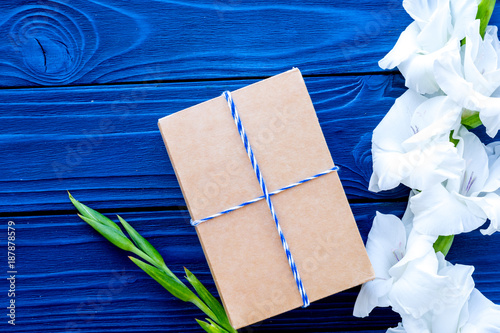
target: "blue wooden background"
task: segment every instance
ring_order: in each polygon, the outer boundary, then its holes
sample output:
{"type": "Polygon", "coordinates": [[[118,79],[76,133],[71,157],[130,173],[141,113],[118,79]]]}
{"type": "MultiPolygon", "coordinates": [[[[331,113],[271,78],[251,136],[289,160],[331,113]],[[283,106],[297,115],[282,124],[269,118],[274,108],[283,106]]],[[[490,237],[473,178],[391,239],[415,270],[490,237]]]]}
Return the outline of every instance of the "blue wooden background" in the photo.
{"type": "MultiPolygon", "coordinates": [[[[159,249],[174,272],[181,274],[183,265],[190,269],[215,293],[215,288],[183,200],[157,126],[156,119],[217,96],[225,89],[233,90],[297,66],[302,71],[339,172],[364,240],[376,211],[401,215],[406,205],[407,188],[376,194],[366,191],[371,171],[371,132],[405,88],[403,78],[396,72],[381,72],[376,63],[390,49],[410,20],[399,1],[348,0],[340,1],[279,1],[206,0],[120,1],[46,0],[30,1],[4,0],[0,4],[0,204],[1,277],[7,274],[6,239],[7,221],[16,222],[17,243],[16,327],[7,325],[7,282],[0,279],[0,332],[201,332],[193,318],[204,316],[190,304],[177,301],[129,261],[125,253],[109,244],[76,216],[67,196],[66,189],[83,202],[107,214],[121,214],[159,249]]],[[[350,314],[359,288],[355,288],[245,329],[241,332],[381,332],[398,322],[399,317],[387,309],[376,309],[368,319],[357,319],[350,314]]],[[[486,237],[474,232],[458,236],[448,257],[452,262],[475,265],[475,285],[492,300],[500,304],[500,235],[486,237]]],[[[491,23],[500,24],[498,8],[491,23]]]]}

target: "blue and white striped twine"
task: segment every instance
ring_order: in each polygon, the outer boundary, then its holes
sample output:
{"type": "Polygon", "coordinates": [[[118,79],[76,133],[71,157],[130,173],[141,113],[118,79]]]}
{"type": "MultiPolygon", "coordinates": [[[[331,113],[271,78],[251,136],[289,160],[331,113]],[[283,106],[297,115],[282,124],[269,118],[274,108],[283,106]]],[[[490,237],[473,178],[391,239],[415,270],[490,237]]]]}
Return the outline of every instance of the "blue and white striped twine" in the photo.
{"type": "Polygon", "coordinates": [[[303,302],[303,307],[307,307],[310,303],[295,263],[280,225],[273,205],[270,197],[283,191],[294,187],[319,177],[340,169],[336,166],[332,168],[272,192],[269,192],[266,185],[245,131],[240,118],[235,104],[229,91],[224,91],[223,96],[225,97],[245,148],[250,159],[251,163],[264,195],[253,199],[210,216],[195,221],[191,220],[191,225],[195,226],[219,216],[233,211],[258,201],[265,199],[269,207],[278,232],[292,272],[303,302]]]}

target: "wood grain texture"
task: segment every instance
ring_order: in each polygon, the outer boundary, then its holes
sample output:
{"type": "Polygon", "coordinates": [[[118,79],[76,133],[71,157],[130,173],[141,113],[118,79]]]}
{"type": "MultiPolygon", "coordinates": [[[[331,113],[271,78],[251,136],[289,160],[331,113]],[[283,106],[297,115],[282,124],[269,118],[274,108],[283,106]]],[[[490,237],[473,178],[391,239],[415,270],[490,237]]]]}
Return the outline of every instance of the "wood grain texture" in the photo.
{"type": "MultiPolygon", "coordinates": [[[[66,190],[97,208],[184,206],[183,199],[157,126],[157,119],[216,96],[226,89],[233,90],[253,82],[248,80],[236,81],[147,85],[0,90],[0,153],[8,163],[0,163],[0,199],[4,204],[0,208],[4,212],[63,210],[72,208],[66,197],[66,190]]],[[[403,189],[377,194],[366,191],[371,171],[371,132],[393,103],[394,98],[403,92],[402,77],[393,75],[373,75],[349,77],[305,78],[334,162],[342,168],[339,173],[349,199],[358,200],[369,198],[381,200],[406,198],[407,190],[403,189]]]]}
{"type": "MultiPolygon", "coordinates": [[[[403,9],[400,1],[386,1],[382,2],[347,0],[338,3],[326,0],[305,1],[253,1],[249,3],[239,0],[167,1],[110,1],[56,0],[22,1],[8,0],[0,3],[0,86],[54,85],[211,78],[270,76],[294,66],[302,68],[305,74],[348,73],[379,71],[377,63],[392,47],[400,34],[411,21],[403,9]]],[[[493,15],[492,24],[499,24],[500,16],[497,10],[493,15]]]]}
{"type": "MultiPolygon", "coordinates": [[[[140,1],[54,0],[20,1],[4,0],[0,5],[0,221],[14,220],[18,229],[17,325],[7,332],[201,332],[193,318],[204,318],[195,307],[176,300],[129,261],[123,251],[116,249],[76,217],[67,197],[66,190],[94,208],[121,214],[157,247],[175,272],[182,275],[182,266],[187,266],[214,292],[215,288],[194,230],[188,224],[188,215],[156,124],[159,118],[219,95],[225,89],[233,90],[296,66],[302,70],[325,135],[362,234],[365,240],[376,210],[402,215],[408,190],[403,188],[377,194],[366,191],[371,172],[370,133],[404,89],[402,77],[395,74],[376,75],[377,63],[391,48],[410,20],[398,0],[379,2],[365,0],[334,2],[325,0],[303,1],[179,0],[140,1]]],[[[398,322],[398,316],[387,309],[376,309],[370,318],[358,319],[350,316],[358,289],[355,288],[243,330],[247,332],[383,332],[398,322]]],[[[499,235],[484,237],[478,231],[457,237],[448,258],[453,263],[475,265],[475,286],[494,302],[500,303],[499,235]]],[[[497,9],[490,23],[500,24],[500,13],[497,9]]],[[[6,279],[0,279],[0,289],[7,290],[6,279]]],[[[0,236],[0,248],[5,248],[5,239],[0,236]]],[[[0,301],[4,305],[7,295],[3,292],[0,301]]],[[[480,128],[477,133],[485,139],[480,128]]]]}
{"type": "Polygon", "coordinates": [[[30,1],[6,0],[0,6],[0,86],[55,85],[210,78],[270,76],[295,66],[300,68],[307,74],[378,71],[377,61],[389,51],[410,20],[399,1],[374,2],[367,0],[348,0],[337,2],[323,0],[305,1],[293,0],[265,1],[217,0],[187,1],[179,0],[147,1],[136,0],[130,1],[40,0],[36,2],[30,1]]]}
{"type": "MultiPolygon", "coordinates": [[[[165,292],[159,285],[131,263],[124,252],[111,245],[75,215],[26,216],[14,217],[18,232],[18,321],[17,332],[200,332],[193,318],[204,316],[190,304],[178,301],[165,292]]],[[[298,309],[248,328],[241,332],[276,332],[282,329],[291,332],[383,332],[388,326],[397,324],[398,316],[388,309],[378,309],[367,319],[352,318],[352,309],[358,289],[355,288],[314,303],[308,309],[298,309]]],[[[183,265],[193,271],[211,291],[215,292],[215,288],[195,232],[189,225],[187,211],[122,212],[118,209],[108,216],[116,220],[114,213],[121,215],[156,246],[174,272],[181,275],[183,265]]],[[[449,255],[450,261],[476,265],[474,276],[478,288],[493,301],[500,302],[500,288],[496,282],[500,279],[500,267],[496,264],[500,258],[500,235],[482,236],[478,231],[458,236],[449,255]]],[[[352,208],[362,236],[365,241],[376,210],[401,216],[406,203],[385,203],[352,204],[352,208]]],[[[2,279],[0,288],[5,289],[7,283],[2,279]]],[[[5,239],[0,239],[0,246],[4,246],[5,239]]]]}

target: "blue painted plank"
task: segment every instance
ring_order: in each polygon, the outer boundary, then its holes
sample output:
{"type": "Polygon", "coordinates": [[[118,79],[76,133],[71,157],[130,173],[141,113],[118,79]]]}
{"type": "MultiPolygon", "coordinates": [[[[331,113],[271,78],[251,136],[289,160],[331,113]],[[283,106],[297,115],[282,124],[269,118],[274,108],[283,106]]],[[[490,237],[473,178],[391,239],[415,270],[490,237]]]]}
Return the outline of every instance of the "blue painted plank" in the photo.
{"type": "MultiPolygon", "coordinates": [[[[240,0],[164,1],[117,1],[52,0],[28,1],[6,0],[0,4],[0,86],[20,86],[55,85],[190,79],[260,76],[270,76],[294,66],[302,68],[305,74],[348,73],[379,71],[377,63],[394,45],[399,35],[411,21],[399,1],[346,0],[338,3],[326,0],[302,1],[281,0],[270,3],[264,0],[245,2],[240,0]]],[[[500,24],[500,15],[498,10],[493,13],[492,24],[500,24]]]]}
{"type": "MultiPolygon", "coordinates": [[[[13,217],[17,228],[18,291],[16,298],[19,307],[17,332],[201,332],[193,318],[204,318],[197,309],[170,296],[154,281],[129,261],[125,252],[115,248],[94,231],[74,214],[68,215],[28,216],[13,217]]],[[[352,317],[352,310],[358,287],[314,303],[307,309],[298,309],[261,323],[242,332],[277,332],[284,330],[291,332],[384,332],[386,327],[397,324],[398,316],[387,309],[376,310],[370,318],[362,319],[352,317]]],[[[193,271],[212,292],[216,291],[194,229],[188,223],[187,211],[122,212],[118,209],[113,212],[122,215],[159,250],[172,270],[182,276],[183,265],[193,271]]],[[[448,257],[454,263],[473,264],[476,268],[474,275],[477,288],[495,302],[500,303],[500,288],[497,282],[500,278],[500,233],[489,237],[474,232],[457,237],[448,257]]],[[[362,236],[365,240],[376,210],[401,216],[406,203],[383,203],[353,204],[352,208],[362,236]]],[[[5,247],[5,239],[0,237],[0,247],[5,247]]],[[[0,287],[5,290],[6,282],[3,278],[0,287]]],[[[0,296],[1,303],[7,298],[3,292],[0,296]]],[[[111,218],[116,219],[113,214],[106,214],[111,218]]]]}
{"type": "MultiPolygon", "coordinates": [[[[95,87],[76,87],[0,90],[0,153],[4,162],[0,166],[0,212],[14,212],[71,209],[65,195],[68,190],[97,208],[185,206],[157,126],[157,119],[216,96],[226,89],[233,90],[256,81],[236,81],[181,83],[95,87]]],[[[341,168],[339,173],[350,200],[405,198],[407,193],[404,189],[378,194],[368,192],[367,187],[371,171],[371,132],[392,104],[394,99],[404,91],[401,77],[394,75],[373,75],[369,76],[305,78],[334,160],[341,168]]]]}
{"type": "Polygon", "coordinates": [[[270,76],[295,66],[302,68],[305,74],[348,73],[378,71],[377,61],[391,49],[400,34],[411,20],[398,1],[347,0],[340,2],[321,0],[304,1],[294,0],[265,1],[217,0],[188,1],[182,0],[147,1],[137,0],[128,1],[42,0],[35,2],[29,1],[7,0],[0,3],[0,86],[56,85],[212,78],[270,76]]]}
{"type": "MultiPolygon", "coordinates": [[[[128,260],[123,252],[112,247],[73,215],[58,215],[71,208],[65,190],[69,189],[80,199],[99,209],[130,208],[140,210],[121,214],[158,247],[179,275],[184,264],[192,269],[211,290],[215,289],[195,233],[188,225],[186,211],[148,211],[148,208],[185,206],[156,126],[158,118],[216,96],[224,89],[236,89],[256,80],[214,81],[209,78],[236,78],[269,76],[298,65],[306,75],[331,74],[352,74],[348,77],[306,78],[326,137],[350,200],[362,234],[365,239],[375,211],[403,213],[405,202],[356,203],[362,201],[404,199],[408,191],[401,189],[376,195],[366,191],[371,169],[370,133],[403,90],[402,79],[396,75],[351,75],[379,70],[376,63],[392,46],[410,19],[403,11],[400,1],[375,3],[365,0],[334,3],[330,1],[254,1],[250,3],[237,0],[169,1],[124,1],[42,0],[36,2],[7,0],[0,3],[0,87],[71,85],[130,82],[147,84],[0,90],[0,212],[7,216],[12,212],[18,227],[19,244],[18,325],[15,332],[200,332],[192,318],[202,317],[196,309],[173,299],[128,260]]],[[[377,310],[373,317],[361,320],[350,316],[357,288],[325,299],[304,310],[296,310],[250,328],[247,332],[330,332],[334,331],[381,332],[398,321],[389,310],[377,310]]],[[[498,234],[487,238],[476,232],[457,237],[449,257],[450,261],[476,265],[476,286],[495,302],[500,303],[498,234]]],[[[500,22],[498,9],[492,20],[493,25],[500,22]]],[[[5,239],[0,239],[0,246],[5,247],[5,239]]]]}
{"type": "MultiPolygon", "coordinates": [[[[85,332],[200,332],[193,318],[203,316],[193,306],[177,301],[128,260],[124,252],[112,246],[73,214],[57,216],[14,217],[18,234],[18,292],[16,298],[18,302],[18,332],[63,332],[70,327],[85,332]]],[[[214,292],[215,288],[194,230],[188,223],[187,211],[142,212],[124,213],[117,211],[156,246],[175,273],[182,275],[183,264],[191,270],[214,292]]],[[[262,332],[284,328],[303,333],[312,325],[320,331],[337,327],[347,330],[354,324],[369,330],[378,321],[379,329],[390,323],[381,321],[395,318],[388,313],[375,320],[361,321],[350,316],[356,291],[352,290],[316,303],[308,310],[298,310],[263,323],[254,329],[262,332]]],[[[376,205],[353,205],[362,232],[365,237],[375,209],[391,210],[401,213],[402,205],[380,204],[376,205]]],[[[1,294],[0,299],[4,299],[7,295],[1,294]]]]}

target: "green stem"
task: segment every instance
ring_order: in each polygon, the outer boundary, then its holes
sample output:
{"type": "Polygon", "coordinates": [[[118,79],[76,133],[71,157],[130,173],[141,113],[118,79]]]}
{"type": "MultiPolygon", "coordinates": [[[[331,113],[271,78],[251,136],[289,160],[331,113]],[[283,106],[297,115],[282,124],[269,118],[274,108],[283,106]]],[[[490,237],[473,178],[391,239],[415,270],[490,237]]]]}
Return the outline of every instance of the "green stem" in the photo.
{"type": "Polygon", "coordinates": [[[138,248],[134,248],[129,252],[131,252],[137,255],[146,261],[153,265],[159,269],[160,269],[164,268],[155,260],[139,249],[138,248]]]}
{"type": "Polygon", "coordinates": [[[229,332],[237,332],[231,326],[227,327],[222,323],[220,321],[210,308],[200,299],[199,298],[195,298],[190,302],[199,308],[202,311],[219,325],[225,330],[229,332]]]}
{"type": "Polygon", "coordinates": [[[436,253],[440,252],[445,256],[447,255],[450,249],[454,239],[454,235],[449,235],[451,236],[439,236],[433,246],[436,253]]]}
{"type": "Polygon", "coordinates": [[[478,5],[478,9],[476,19],[480,19],[480,33],[483,39],[484,39],[485,33],[492,14],[495,6],[496,0],[482,0],[480,4],[478,5]]]}
{"type": "Polygon", "coordinates": [[[138,248],[134,248],[131,252],[137,255],[151,264],[161,270],[174,279],[179,283],[185,285],[175,274],[171,272],[171,271],[164,263],[160,263],[155,260],[155,259],[150,257],[145,253],[139,249],[138,248]]]}
{"type": "Polygon", "coordinates": [[[465,110],[462,115],[461,123],[468,129],[473,129],[483,124],[479,116],[479,112],[475,111],[473,111],[465,110]]]}

